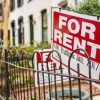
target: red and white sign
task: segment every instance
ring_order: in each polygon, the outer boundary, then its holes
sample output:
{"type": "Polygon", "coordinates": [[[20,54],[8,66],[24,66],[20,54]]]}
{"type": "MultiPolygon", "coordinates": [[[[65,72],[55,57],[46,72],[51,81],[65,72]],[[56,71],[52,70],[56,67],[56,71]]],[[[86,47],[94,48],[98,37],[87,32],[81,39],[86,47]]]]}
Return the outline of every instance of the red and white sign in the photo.
{"type": "MultiPolygon", "coordinates": [[[[36,52],[35,59],[35,69],[37,70],[44,71],[48,71],[54,73],[61,73],[60,63],[56,62],[58,61],[53,61],[51,55],[52,57],[52,53],[48,58],[49,53],[53,50],[49,49],[45,49],[41,50],[36,50],[37,54],[36,52]],[[48,62],[48,66],[47,68],[47,64],[48,62]]],[[[42,86],[43,80],[44,77],[44,83],[48,83],[46,84],[48,85],[49,78],[48,79],[48,74],[46,73],[36,73],[35,76],[36,82],[36,86],[38,83],[38,79],[39,77],[39,82],[42,86]]],[[[52,85],[54,82],[54,75],[50,74],[49,76],[50,76],[50,81],[52,85]]],[[[61,77],[60,76],[56,76],[56,79],[57,83],[61,82],[61,77]]],[[[68,73],[68,71],[66,67],[66,71],[63,65],[62,71],[63,69],[63,74],[68,73]]],[[[66,79],[68,78],[64,78],[62,79],[66,79]]]]}
{"type": "MultiPolygon", "coordinates": [[[[61,55],[62,61],[64,65],[68,67],[68,61],[70,53],[74,50],[78,48],[82,48],[83,49],[89,54],[92,62],[92,68],[91,66],[92,74],[92,78],[100,80],[100,21],[97,20],[97,17],[86,15],[76,13],[71,11],[62,10],[56,9],[58,8],[53,8],[52,13],[52,48],[53,50],[57,50],[61,55]]],[[[84,53],[79,51],[80,52],[75,53],[72,58],[71,63],[71,69],[73,73],[76,72],[77,74],[77,63],[80,63],[80,75],[85,77],[89,77],[88,70],[89,66],[88,65],[87,59],[84,53]]],[[[58,61],[60,60],[55,56],[57,55],[53,55],[53,58],[58,61]]],[[[100,87],[97,84],[95,85],[98,87],[100,87]]]]}
{"type": "MultiPolygon", "coordinates": [[[[48,69],[47,69],[47,63],[48,63],[48,68],[49,68],[49,70],[51,70],[50,68],[51,68],[51,65],[50,66],[51,62],[52,62],[51,57],[48,58],[49,53],[51,52],[51,49],[44,49],[44,50],[36,50],[37,53],[36,53],[36,55],[35,55],[35,68],[36,70],[40,70],[40,71],[47,71],[48,69]]],[[[39,82],[41,84],[43,83],[43,77],[44,77],[44,83],[48,83],[48,74],[45,73],[37,73],[35,74],[35,79],[36,79],[36,85],[38,85],[38,80],[39,80],[39,82]],[[39,78],[39,79],[38,79],[39,78]]]]}

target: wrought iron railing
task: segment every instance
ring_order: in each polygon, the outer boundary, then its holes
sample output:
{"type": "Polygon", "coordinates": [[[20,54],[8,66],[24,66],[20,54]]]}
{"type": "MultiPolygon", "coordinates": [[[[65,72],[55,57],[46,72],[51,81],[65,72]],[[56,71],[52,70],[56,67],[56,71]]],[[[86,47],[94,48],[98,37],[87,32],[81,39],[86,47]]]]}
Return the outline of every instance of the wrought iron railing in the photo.
{"type": "Polygon", "coordinates": [[[74,100],[72,99],[79,100],[93,100],[94,93],[94,89],[97,89],[91,84],[94,82],[100,83],[100,80],[92,79],[91,76],[91,62],[89,57],[87,53],[82,49],[76,49],[76,50],[72,52],[69,58],[68,66],[68,73],[64,74],[63,73],[63,69],[61,56],[60,56],[59,52],[55,51],[51,51],[48,56],[48,58],[53,54],[51,53],[55,53],[58,55],[59,61],[60,59],[59,66],[60,72],[56,72],[56,66],[55,62],[50,62],[50,64],[46,63],[47,70],[46,71],[42,62],[41,66],[41,70],[40,70],[38,61],[34,67],[34,58],[37,53],[42,57],[40,53],[39,52],[35,52],[33,55],[32,59],[30,59],[28,58],[28,54],[24,52],[11,53],[10,51],[5,50],[5,59],[1,59],[0,62],[0,98],[6,100],[68,100],[66,99],[74,100]],[[81,67],[78,63],[77,66],[77,75],[73,75],[71,74],[70,63],[72,55],[77,51],[78,50],[79,50],[83,51],[86,55],[88,59],[88,62],[90,67],[88,68],[89,72],[89,78],[81,77],[80,74],[80,67],[81,67]],[[51,65],[53,69],[52,72],[51,69],[48,67],[51,65]]]}

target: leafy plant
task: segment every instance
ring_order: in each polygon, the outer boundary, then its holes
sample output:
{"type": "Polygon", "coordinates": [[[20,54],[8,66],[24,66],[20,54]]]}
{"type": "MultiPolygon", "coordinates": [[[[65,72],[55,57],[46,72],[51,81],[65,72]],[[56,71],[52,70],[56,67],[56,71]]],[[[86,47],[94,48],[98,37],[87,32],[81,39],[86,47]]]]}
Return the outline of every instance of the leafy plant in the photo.
{"type": "Polygon", "coordinates": [[[47,49],[51,47],[50,43],[47,42],[47,41],[44,41],[40,42],[38,45],[37,43],[36,49],[47,49]]]}
{"type": "Polygon", "coordinates": [[[10,81],[12,86],[13,86],[18,76],[18,74],[17,73],[13,73],[13,75],[10,75],[10,81]]]}
{"type": "Polygon", "coordinates": [[[21,45],[17,47],[11,47],[10,50],[12,53],[20,52],[24,52],[23,51],[27,53],[30,60],[32,57],[32,53],[33,55],[34,50],[39,49],[46,49],[51,47],[51,45],[47,42],[42,42],[38,43],[34,48],[34,45],[27,46],[23,45],[21,45]]]}
{"type": "Polygon", "coordinates": [[[30,58],[32,54],[34,51],[34,47],[32,46],[26,46],[20,45],[22,46],[11,48],[10,49],[11,53],[22,52],[26,52],[29,58],[30,58]]]}
{"type": "Polygon", "coordinates": [[[80,3],[80,5],[75,8],[75,11],[77,11],[84,14],[87,14],[99,16],[100,14],[100,4],[99,0],[84,0],[84,1],[80,3]]]}

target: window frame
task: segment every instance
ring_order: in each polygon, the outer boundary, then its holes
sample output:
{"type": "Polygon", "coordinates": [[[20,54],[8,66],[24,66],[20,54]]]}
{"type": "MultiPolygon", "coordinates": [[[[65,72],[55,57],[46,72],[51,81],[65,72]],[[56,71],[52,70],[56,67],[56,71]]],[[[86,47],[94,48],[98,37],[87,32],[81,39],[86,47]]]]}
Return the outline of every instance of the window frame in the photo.
{"type": "Polygon", "coordinates": [[[18,8],[22,6],[24,2],[23,0],[17,0],[17,6],[18,8]]]}
{"type": "Polygon", "coordinates": [[[47,15],[47,9],[45,9],[41,11],[42,22],[42,42],[47,42],[48,40],[48,33],[47,35],[48,32],[45,34],[44,32],[45,30],[48,31],[48,25],[47,24],[48,24],[47,15]],[[46,22],[46,26],[43,25],[45,23],[43,17],[44,19],[44,14],[46,14],[46,22]],[[46,38],[44,38],[44,34],[45,36],[46,35],[46,38]]]}
{"type": "Polygon", "coordinates": [[[11,27],[12,35],[12,41],[14,47],[15,45],[15,21],[14,19],[11,23],[11,27]]]}
{"type": "Polygon", "coordinates": [[[30,15],[29,18],[29,22],[30,34],[30,44],[33,44],[34,40],[34,26],[33,19],[33,15],[30,15]]]}
{"type": "Polygon", "coordinates": [[[10,0],[10,11],[14,11],[15,9],[15,0],[10,0]]]}
{"type": "Polygon", "coordinates": [[[18,32],[18,43],[20,44],[24,44],[24,23],[22,15],[18,20],[18,27],[19,25],[18,32]],[[21,31],[22,31],[22,32],[21,33],[21,31]]]}

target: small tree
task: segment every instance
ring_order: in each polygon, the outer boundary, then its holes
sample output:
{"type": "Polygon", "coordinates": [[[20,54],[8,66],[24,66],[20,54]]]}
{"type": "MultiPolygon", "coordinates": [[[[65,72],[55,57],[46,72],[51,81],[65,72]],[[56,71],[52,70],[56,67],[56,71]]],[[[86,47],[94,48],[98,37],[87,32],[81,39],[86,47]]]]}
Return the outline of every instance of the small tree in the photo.
{"type": "Polygon", "coordinates": [[[85,0],[79,4],[80,5],[76,7],[75,11],[77,11],[81,13],[87,14],[100,16],[100,4],[99,0],[85,0]]]}

